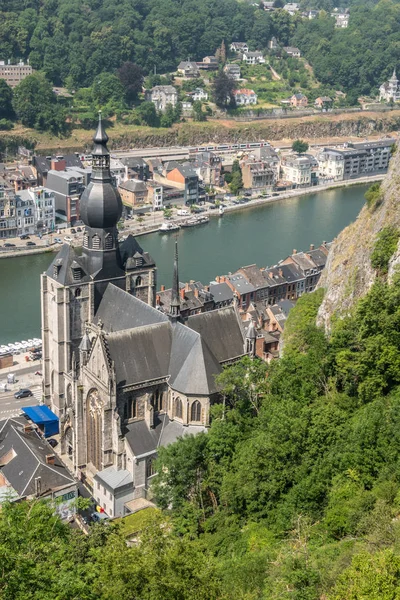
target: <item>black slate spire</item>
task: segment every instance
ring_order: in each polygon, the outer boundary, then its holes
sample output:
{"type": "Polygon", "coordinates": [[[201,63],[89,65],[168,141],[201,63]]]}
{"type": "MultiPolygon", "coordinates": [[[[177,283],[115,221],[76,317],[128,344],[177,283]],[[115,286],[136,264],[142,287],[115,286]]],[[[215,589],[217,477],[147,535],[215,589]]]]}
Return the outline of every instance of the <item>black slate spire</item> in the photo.
{"type": "Polygon", "coordinates": [[[180,319],[180,293],[179,284],[178,261],[178,243],[176,238],[175,243],[175,248],[174,267],[173,280],[171,294],[171,300],[169,317],[174,323],[180,319]]]}

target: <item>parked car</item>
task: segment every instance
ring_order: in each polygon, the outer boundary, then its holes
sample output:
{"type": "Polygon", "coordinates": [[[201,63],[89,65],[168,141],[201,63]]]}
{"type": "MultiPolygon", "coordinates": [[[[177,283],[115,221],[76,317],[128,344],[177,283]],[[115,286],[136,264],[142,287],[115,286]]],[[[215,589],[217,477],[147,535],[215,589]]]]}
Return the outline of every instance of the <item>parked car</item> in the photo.
{"type": "Polygon", "coordinates": [[[31,237],[27,234],[22,234],[21,236],[20,234],[20,239],[23,240],[31,239],[29,238],[31,237]]]}
{"type": "Polygon", "coordinates": [[[64,239],[64,241],[69,243],[73,241],[73,239],[69,236],[65,236],[64,239]]]}
{"type": "Polygon", "coordinates": [[[78,233],[82,232],[82,228],[81,227],[77,227],[76,230],[78,233]]]}
{"type": "Polygon", "coordinates": [[[104,513],[94,512],[90,515],[93,522],[101,522],[108,521],[109,517],[104,513]]]}
{"type": "Polygon", "coordinates": [[[6,242],[7,243],[4,243],[3,247],[13,247],[17,246],[15,244],[6,242]]]}
{"type": "Polygon", "coordinates": [[[52,448],[55,448],[58,444],[57,440],[53,439],[55,438],[51,438],[47,440],[47,441],[52,448]]]}
{"type": "Polygon", "coordinates": [[[72,234],[76,234],[76,229],[75,228],[71,228],[70,233],[72,234]]]}
{"type": "Polygon", "coordinates": [[[54,237],[54,242],[57,243],[62,243],[62,239],[58,237],[56,237],[55,239],[54,237]]]}
{"type": "Polygon", "coordinates": [[[20,399],[33,396],[33,394],[31,390],[27,389],[22,389],[16,392],[15,392],[14,396],[16,399],[20,399]]]}
{"type": "Polygon", "coordinates": [[[29,242],[26,242],[26,246],[36,246],[36,243],[31,241],[27,241],[29,242]]]}

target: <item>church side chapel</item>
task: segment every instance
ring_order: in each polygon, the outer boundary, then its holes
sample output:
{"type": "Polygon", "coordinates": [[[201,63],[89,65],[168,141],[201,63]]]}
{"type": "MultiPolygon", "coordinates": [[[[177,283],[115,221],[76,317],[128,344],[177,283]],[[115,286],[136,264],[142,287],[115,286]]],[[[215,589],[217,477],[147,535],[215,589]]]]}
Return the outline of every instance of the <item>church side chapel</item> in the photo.
{"type": "Polygon", "coordinates": [[[60,417],[61,453],[73,464],[74,473],[89,484],[97,501],[112,518],[129,512],[128,502],[147,497],[158,448],[174,442],[178,437],[204,431],[209,424],[211,404],[220,400],[215,379],[225,365],[255,353],[256,330],[250,326],[246,333],[235,305],[192,316],[183,324],[180,318],[178,256],[177,242],[175,248],[172,298],[169,313],[165,314],[155,308],[156,265],[131,234],[123,243],[119,244],[117,225],[122,213],[122,200],[112,181],[106,131],[100,118],[94,139],[92,178],[81,198],[81,217],[85,225],[83,252],[79,255],[65,243],[41,280],[44,397],[46,404],[60,417]]]}

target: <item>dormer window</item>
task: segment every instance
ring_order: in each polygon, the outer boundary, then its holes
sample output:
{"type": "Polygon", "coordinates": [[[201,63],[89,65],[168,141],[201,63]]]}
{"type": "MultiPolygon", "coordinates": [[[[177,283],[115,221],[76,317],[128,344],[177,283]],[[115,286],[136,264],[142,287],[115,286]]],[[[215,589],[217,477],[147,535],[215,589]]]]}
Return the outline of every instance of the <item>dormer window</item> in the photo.
{"type": "Polygon", "coordinates": [[[62,261],[61,259],[57,259],[54,264],[53,267],[53,276],[56,280],[57,279],[61,269],[62,265],[62,261]]]}
{"type": "Polygon", "coordinates": [[[89,244],[89,236],[87,232],[85,232],[83,238],[83,247],[88,248],[89,244]]]}

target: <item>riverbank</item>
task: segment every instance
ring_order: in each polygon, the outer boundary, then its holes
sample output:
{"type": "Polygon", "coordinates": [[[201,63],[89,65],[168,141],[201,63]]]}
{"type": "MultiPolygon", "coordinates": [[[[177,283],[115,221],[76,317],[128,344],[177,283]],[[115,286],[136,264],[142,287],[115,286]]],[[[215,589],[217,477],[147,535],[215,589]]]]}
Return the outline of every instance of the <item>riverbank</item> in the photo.
{"type": "MultiPolygon", "coordinates": [[[[283,200],[326,191],[333,189],[344,188],[360,185],[371,184],[383,180],[385,174],[380,174],[372,176],[360,178],[353,180],[333,182],[316,186],[282,192],[275,196],[254,198],[243,204],[235,204],[224,202],[224,213],[237,211],[241,211],[277,202],[283,200]]],[[[146,225],[146,223],[135,226],[126,226],[121,232],[122,236],[131,234],[137,237],[154,233],[159,232],[159,227],[163,218],[162,213],[156,213],[157,217],[157,224],[154,223],[155,219],[154,215],[143,218],[154,222],[146,225]]],[[[37,247],[30,249],[24,247],[19,250],[5,251],[0,251],[0,259],[5,258],[12,258],[47,253],[58,252],[62,244],[54,244],[50,246],[37,247]]],[[[219,211],[212,210],[208,207],[203,214],[212,217],[220,218],[219,211]]],[[[174,215],[174,222],[180,224],[186,221],[188,217],[178,217],[174,215]]],[[[80,244],[72,244],[79,248],[80,244]]]]}

